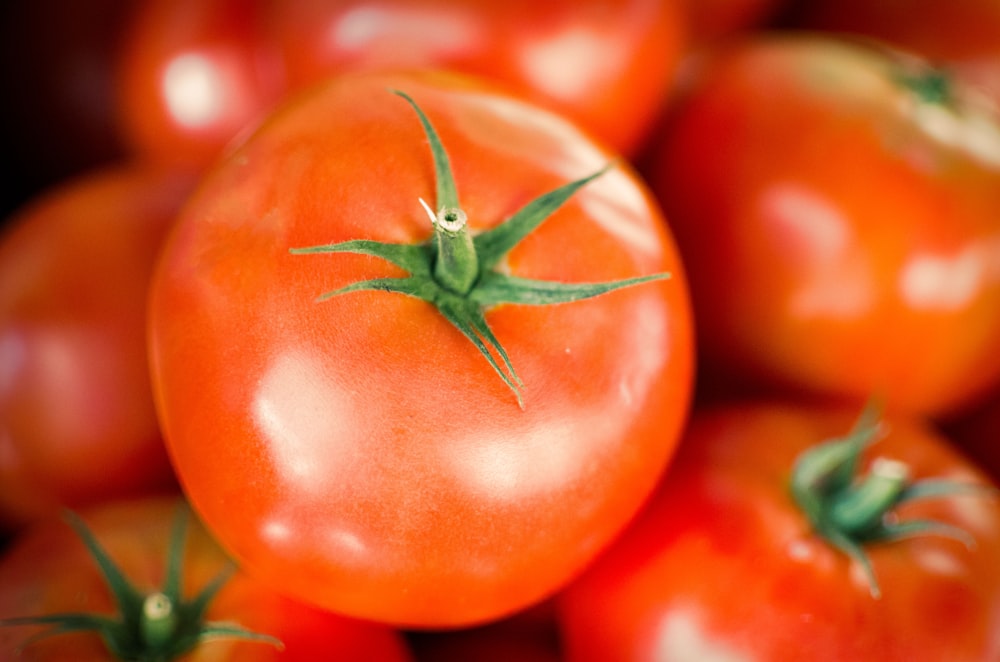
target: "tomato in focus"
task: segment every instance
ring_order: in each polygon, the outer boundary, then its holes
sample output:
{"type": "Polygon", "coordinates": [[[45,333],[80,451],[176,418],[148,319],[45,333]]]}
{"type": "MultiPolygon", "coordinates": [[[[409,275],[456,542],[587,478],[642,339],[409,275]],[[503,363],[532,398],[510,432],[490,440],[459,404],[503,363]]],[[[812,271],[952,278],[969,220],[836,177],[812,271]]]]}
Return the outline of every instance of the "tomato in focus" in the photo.
{"type": "Polygon", "coordinates": [[[288,103],[206,177],[183,211],[162,256],[151,290],[150,343],[155,395],[168,446],[186,493],[205,522],[248,572],[299,598],[342,613],[414,627],[470,625],[501,617],[549,596],[608,544],[638,509],[672,455],[690,398],[694,352],[685,277],[665,222],[648,191],[632,171],[561,118],[467,78],[446,74],[344,75],[288,103]],[[422,203],[435,205],[435,162],[415,110],[390,90],[405,91],[426,114],[449,155],[454,183],[474,239],[533,201],[572,180],[598,174],[509,252],[488,277],[586,283],[669,272],[669,277],[563,305],[500,304],[486,311],[486,320],[524,385],[515,394],[480,352],[433,304],[395,291],[357,290],[317,301],[319,295],[372,277],[390,288],[405,275],[402,268],[368,254],[296,255],[289,250],[330,242],[374,240],[419,245],[433,235],[422,203]]]}
{"type": "Polygon", "coordinates": [[[673,108],[661,141],[652,149],[650,177],[676,235],[690,276],[706,392],[760,393],[762,389],[862,401],[875,394],[892,407],[938,416],[964,407],[1000,379],[1000,267],[1000,125],[992,109],[967,98],[960,84],[919,60],[832,38],[776,34],[752,36],[725,46],[705,58],[691,84],[673,108]]]}
{"type": "MultiPolygon", "coordinates": [[[[877,599],[858,564],[816,534],[788,491],[792,468],[806,449],[848,433],[858,413],[852,408],[745,402],[697,411],[666,477],[644,511],[623,536],[559,597],[566,660],[815,660],[982,661],[996,659],[1000,653],[1000,502],[992,492],[962,492],[903,503],[888,515],[891,524],[930,519],[959,528],[971,537],[969,544],[929,531],[915,538],[863,544],[882,592],[877,599]]],[[[916,484],[923,478],[939,478],[988,488],[987,476],[957,453],[945,439],[918,420],[904,415],[883,418],[884,433],[863,452],[862,464],[872,469],[879,458],[902,462],[916,484]]]]}
{"type": "Polygon", "coordinates": [[[147,0],[138,5],[122,51],[118,85],[120,120],[134,152],[190,168],[209,165],[226,145],[254,124],[282,97],[336,74],[360,70],[438,68],[486,77],[538,104],[564,114],[618,150],[635,153],[648,134],[666,98],[684,45],[683,23],[673,0],[559,2],[462,2],[443,0],[332,3],[320,0],[245,1],[233,0],[147,0]]]}
{"type": "MultiPolygon", "coordinates": [[[[280,596],[238,569],[209,603],[205,620],[232,623],[281,640],[281,648],[269,642],[241,641],[227,637],[204,639],[182,659],[186,662],[255,662],[267,660],[314,662],[321,659],[352,661],[406,662],[412,658],[400,634],[383,625],[356,620],[318,610],[280,596]]],[[[27,528],[0,557],[0,618],[63,613],[114,614],[118,608],[93,558],[74,531],[65,522],[52,518],[27,528]]],[[[156,592],[164,583],[169,535],[179,500],[173,497],[104,502],[81,513],[89,528],[130,582],[141,591],[156,592]]],[[[0,659],[32,661],[72,660],[76,662],[103,662],[115,659],[95,632],[77,632],[42,638],[26,645],[26,640],[44,630],[43,626],[0,626],[0,659]]],[[[225,569],[228,559],[199,522],[188,526],[182,560],[182,594],[193,597],[225,569]]]]}
{"type": "Polygon", "coordinates": [[[94,171],[47,190],[14,213],[0,238],[0,528],[14,528],[65,507],[174,487],[173,473],[163,445],[152,398],[146,348],[146,293],[156,256],[179,207],[194,184],[188,177],[136,164],[121,164],[94,171]]]}

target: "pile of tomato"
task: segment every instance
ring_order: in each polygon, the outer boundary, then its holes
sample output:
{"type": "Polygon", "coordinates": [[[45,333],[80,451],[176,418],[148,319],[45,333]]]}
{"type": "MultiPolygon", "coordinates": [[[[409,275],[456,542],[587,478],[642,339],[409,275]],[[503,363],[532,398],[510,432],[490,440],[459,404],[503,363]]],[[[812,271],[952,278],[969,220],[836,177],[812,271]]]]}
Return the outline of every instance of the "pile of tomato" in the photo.
{"type": "Polygon", "coordinates": [[[837,0],[408,1],[240,0],[15,1],[0,10],[2,158],[0,249],[0,660],[878,660],[1000,661],[1000,7],[984,0],[881,2],[837,0]]]}

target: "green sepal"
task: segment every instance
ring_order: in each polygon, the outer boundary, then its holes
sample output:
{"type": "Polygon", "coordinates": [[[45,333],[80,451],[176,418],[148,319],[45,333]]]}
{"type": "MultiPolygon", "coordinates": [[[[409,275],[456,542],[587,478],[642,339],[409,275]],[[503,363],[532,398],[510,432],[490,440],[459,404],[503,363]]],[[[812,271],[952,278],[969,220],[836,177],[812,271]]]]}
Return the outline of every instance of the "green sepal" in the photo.
{"type": "Polygon", "coordinates": [[[292,254],[310,254],[351,252],[379,257],[409,272],[407,277],[365,279],[319,295],[318,301],[361,290],[392,292],[416,297],[434,305],[443,316],[474,345],[514,394],[519,406],[523,409],[522,383],[507,353],[486,322],[485,311],[501,304],[545,305],[578,301],[620,289],[666,278],[670,274],[658,274],[604,283],[567,283],[539,281],[502,274],[494,269],[508,253],[581,188],[613,167],[613,162],[593,173],[538,196],[493,229],[471,236],[461,211],[449,157],[431,122],[411,97],[399,90],[391,90],[412,106],[422,125],[432,152],[436,182],[436,213],[418,197],[431,217],[434,235],[430,241],[409,245],[360,239],[308,247],[290,248],[292,254]],[[452,213],[458,218],[457,229],[440,220],[452,213]]]}
{"type": "Polygon", "coordinates": [[[150,623],[144,612],[145,603],[148,596],[135,588],[82,520],[72,512],[65,513],[66,521],[80,537],[99,569],[116,603],[118,613],[114,616],[82,613],[63,613],[0,619],[0,626],[52,625],[21,643],[23,649],[44,638],[76,632],[92,632],[100,636],[108,650],[116,659],[143,662],[169,662],[189,652],[203,640],[222,636],[264,643],[283,648],[281,641],[269,635],[254,632],[232,623],[205,622],[203,618],[207,607],[236,568],[231,564],[221,571],[189,602],[181,594],[181,583],[184,540],[189,512],[182,504],[173,522],[168,546],[164,583],[159,593],[169,602],[171,616],[168,627],[160,628],[158,623],[150,623]]]}
{"type": "Polygon", "coordinates": [[[428,244],[401,244],[375,241],[371,240],[350,240],[341,242],[301,248],[290,248],[291,254],[340,253],[350,253],[374,256],[385,260],[399,267],[416,276],[431,276],[430,265],[434,256],[434,251],[428,244]]]}
{"type": "Polygon", "coordinates": [[[480,268],[484,272],[494,268],[508,253],[581,188],[608,171],[613,165],[609,164],[592,174],[576,180],[535,198],[502,223],[473,237],[473,244],[479,259],[480,268]]]}
{"type": "Polygon", "coordinates": [[[653,281],[671,278],[669,274],[656,274],[607,282],[587,283],[566,283],[522,278],[494,271],[484,274],[476,288],[470,292],[469,299],[486,308],[506,303],[529,305],[547,305],[572,302],[588,299],[619,289],[653,281]]]}
{"type": "Polygon", "coordinates": [[[865,545],[876,543],[891,543],[922,536],[942,536],[956,540],[971,548],[975,543],[973,537],[961,528],[947,523],[928,519],[898,521],[894,515],[895,508],[903,503],[920,499],[952,497],[961,494],[996,494],[998,490],[983,485],[940,479],[910,480],[908,466],[894,460],[875,460],[866,474],[861,472],[862,452],[877,438],[880,429],[877,404],[869,403],[847,437],[822,443],[807,450],[796,459],[790,481],[790,492],[795,502],[810,522],[815,533],[856,562],[866,576],[871,595],[876,599],[882,594],[865,545]]]}

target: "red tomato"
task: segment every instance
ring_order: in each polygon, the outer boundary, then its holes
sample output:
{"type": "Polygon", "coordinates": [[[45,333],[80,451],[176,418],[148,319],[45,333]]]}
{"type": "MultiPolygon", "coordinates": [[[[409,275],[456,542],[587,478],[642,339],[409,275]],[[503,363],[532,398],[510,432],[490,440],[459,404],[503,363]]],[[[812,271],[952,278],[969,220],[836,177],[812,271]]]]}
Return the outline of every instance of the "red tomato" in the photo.
{"type": "Polygon", "coordinates": [[[456,309],[478,301],[486,285],[512,277],[570,283],[595,282],[668,272],[674,276],[560,306],[506,305],[487,307],[484,318],[524,384],[515,393],[478,349],[432,303],[392,291],[355,291],[318,302],[319,294],[366,279],[404,277],[405,270],[369,255],[292,255],[290,249],[351,239],[423,244],[433,233],[420,201],[436,201],[434,159],[416,112],[389,89],[410,93],[436,128],[449,156],[461,205],[474,236],[483,235],[541,194],[601,170],[613,157],[557,116],[452,74],[366,75],[338,78],[286,106],[206,178],[181,215],[156,274],[151,295],[151,346],[155,393],[171,455],[195,507],[224,544],[251,572],[306,600],[352,615],[416,626],[464,625],[499,617],[545,597],[581,568],[617,534],[651,490],[674,448],[690,397],[693,351],[685,280],[666,224],[641,181],[620,162],[579,190],[498,264],[498,270],[483,270],[468,296],[435,289],[456,309]]]}
{"type": "Polygon", "coordinates": [[[118,116],[124,141],[133,153],[178,167],[200,168],[212,162],[226,145],[281,97],[284,89],[283,72],[274,49],[266,47],[265,27],[268,16],[257,6],[262,3],[243,0],[153,0],[137,3],[123,40],[116,77],[118,116]]]}
{"type": "Polygon", "coordinates": [[[19,524],[57,509],[174,485],[172,473],[158,427],[150,387],[145,338],[146,293],[155,258],[175,214],[192,185],[188,178],[136,165],[121,165],[90,173],[46,192],[13,216],[0,241],[0,528],[19,524]]]}
{"type": "MultiPolygon", "coordinates": [[[[1000,502],[992,494],[972,493],[908,501],[886,514],[889,526],[927,517],[962,529],[976,541],[974,547],[946,537],[928,535],[890,542],[863,543],[882,594],[877,599],[859,566],[817,534],[789,494],[793,466],[807,448],[850,432],[854,410],[774,404],[740,404],[696,412],[676,458],[650,504],[624,535],[559,598],[566,660],[812,660],[984,661],[1000,657],[1000,502]]],[[[987,486],[987,478],[924,424],[902,415],[883,420],[884,436],[863,451],[861,466],[874,468],[875,456],[902,462],[914,481],[931,477],[987,486]]]]}
{"type": "Polygon", "coordinates": [[[866,0],[808,0],[801,3],[789,25],[800,27],[864,35],[885,41],[920,54],[939,63],[955,75],[964,79],[990,97],[996,103],[1000,103],[1000,5],[994,0],[951,0],[945,3],[934,0],[881,0],[877,2],[866,0]]]}
{"type": "Polygon", "coordinates": [[[203,165],[279,96],[334,74],[359,70],[401,68],[446,68],[484,76],[503,83],[526,98],[567,115],[619,150],[633,153],[644,140],[666,96],[682,47],[681,21],[674,0],[664,0],[511,2],[438,0],[372,2],[365,0],[332,3],[324,0],[283,0],[279,2],[228,0],[151,0],[141,3],[123,53],[120,81],[121,115],[131,143],[138,151],[177,163],[203,165]]]}
{"type": "MultiPolygon", "coordinates": [[[[315,662],[321,660],[400,662],[412,659],[400,634],[384,626],[356,620],[312,608],[281,596],[239,570],[234,573],[210,602],[203,618],[209,622],[227,622],[280,640],[282,649],[269,642],[249,642],[227,637],[205,639],[181,659],[190,662],[255,661],[270,660],[315,662]]],[[[0,559],[0,619],[60,613],[113,614],[119,609],[94,559],[75,532],[64,522],[55,519],[39,523],[21,534],[0,559]]],[[[178,503],[174,497],[106,503],[82,513],[83,519],[102,547],[141,596],[152,594],[164,587],[168,543],[178,503]]],[[[44,626],[0,626],[0,657],[6,660],[95,662],[115,659],[95,632],[63,634],[44,638],[25,645],[26,639],[44,631],[44,626]]],[[[198,522],[188,525],[182,560],[182,596],[192,599],[224,570],[229,560],[198,522]]]]}
{"type": "Polygon", "coordinates": [[[708,391],[710,387],[742,380],[750,385],[860,400],[877,393],[893,407],[938,415],[960,408],[1000,378],[1000,356],[995,347],[1000,328],[1000,124],[989,109],[963,103],[962,90],[922,64],[845,42],[808,36],[755,36],[721,49],[703,62],[691,87],[675,107],[661,142],[654,149],[649,174],[674,229],[689,272],[708,391]]]}

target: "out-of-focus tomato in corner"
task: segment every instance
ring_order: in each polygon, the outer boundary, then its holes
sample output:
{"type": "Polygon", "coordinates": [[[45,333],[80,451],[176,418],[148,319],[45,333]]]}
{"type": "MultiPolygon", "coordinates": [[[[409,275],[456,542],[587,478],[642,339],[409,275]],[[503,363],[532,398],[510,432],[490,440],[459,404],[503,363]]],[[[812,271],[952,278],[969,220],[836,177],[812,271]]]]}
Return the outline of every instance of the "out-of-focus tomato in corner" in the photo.
{"type": "MultiPolygon", "coordinates": [[[[159,616],[159,610],[146,611],[149,596],[163,595],[178,509],[186,507],[178,497],[154,497],[129,500],[110,500],[79,511],[79,517],[137,593],[139,602],[121,605],[112,594],[94,558],[73,528],[57,517],[41,520],[21,532],[0,556],[0,620],[65,613],[112,615],[129,608],[139,610],[119,629],[133,646],[144,640],[128,628],[159,616]]],[[[401,634],[384,625],[352,619],[292,601],[232,566],[230,561],[198,519],[189,516],[179,548],[180,596],[192,600],[224,572],[235,570],[209,602],[203,616],[208,626],[236,626],[274,639],[266,641],[246,641],[230,636],[214,636],[192,642],[195,646],[181,658],[149,656],[134,659],[175,659],[187,662],[318,662],[326,659],[341,662],[408,662],[413,659],[401,634]]],[[[101,662],[116,660],[95,632],[67,632],[29,642],[30,638],[51,626],[34,625],[0,625],[0,656],[1,660],[101,662]]],[[[201,624],[181,619],[177,603],[170,603],[181,631],[172,633],[160,622],[161,648],[168,650],[201,624]]],[[[151,604],[162,609],[162,597],[151,604]]]]}
{"type": "Polygon", "coordinates": [[[215,159],[226,145],[246,134],[277,100],[329,76],[351,71],[428,68],[447,69],[486,78],[529,100],[567,116],[618,151],[629,154],[638,151],[666,99],[685,41],[684,24],[675,0],[506,1],[406,0],[372,3],[361,0],[333,3],[317,0],[141,0],[127,34],[117,80],[120,119],[130,148],[158,160],[202,168],[215,159]]]}
{"type": "Polygon", "coordinates": [[[867,36],[922,55],[950,72],[990,98],[996,106],[1000,106],[1000,3],[993,0],[880,0],[792,0],[793,9],[789,13],[787,28],[807,29],[867,36]]]}
{"type": "Polygon", "coordinates": [[[146,290],[156,257],[175,214],[193,185],[191,178],[136,164],[118,164],[92,171],[50,188],[18,210],[0,235],[0,529],[18,526],[66,506],[77,506],[116,496],[173,488],[173,476],[162,441],[152,401],[145,337],[146,290]]]}
{"type": "Polygon", "coordinates": [[[677,238],[690,278],[698,330],[703,393],[760,393],[760,389],[860,401],[881,396],[889,407],[942,416],[979,397],[1000,375],[1000,354],[996,350],[1000,319],[1000,125],[992,108],[966,97],[962,85],[914,56],[890,53],[833,37],[771,33],[728,42],[701,60],[692,80],[674,104],[659,142],[651,149],[647,171],[677,238]]]}
{"type": "Polygon", "coordinates": [[[984,474],[919,418],[887,414],[870,428],[871,438],[857,437],[869,424],[857,425],[857,409],[773,401],[747,401],[696,410],[679,452],[655,496],[623,536],[557,598],[566,662],[620,660],[807,660],[818,662],[853,660],[905,660],[909,662],[982,662],[1000,657],[1000,503],[984,474]],[[872,577],[868,577],[861,564],[818,533],[788,488],[807,451],[826,441],[832,443],[810,458],[821,461],[798,473],[800,483],[816,488],[825,514],[839,508],[822,492],[836,480],[857,479],[866,495],[837,492],[844,524],[856,517],[862,552],[871,564],[872,577]],[[888,485],[919,487],[923,480],[941,479],[976,488],[937,492],[932,488],[922,497],[864,511],[895,492],[888,485]],[[874,530],[871,524],[907,527],[924,518],[957,529],[914,531],[898,540],[864,541],[874,530]],[[846,440],[862,449],[856,468],[836,479],[826,470],[842,471],[846,440]]]}

